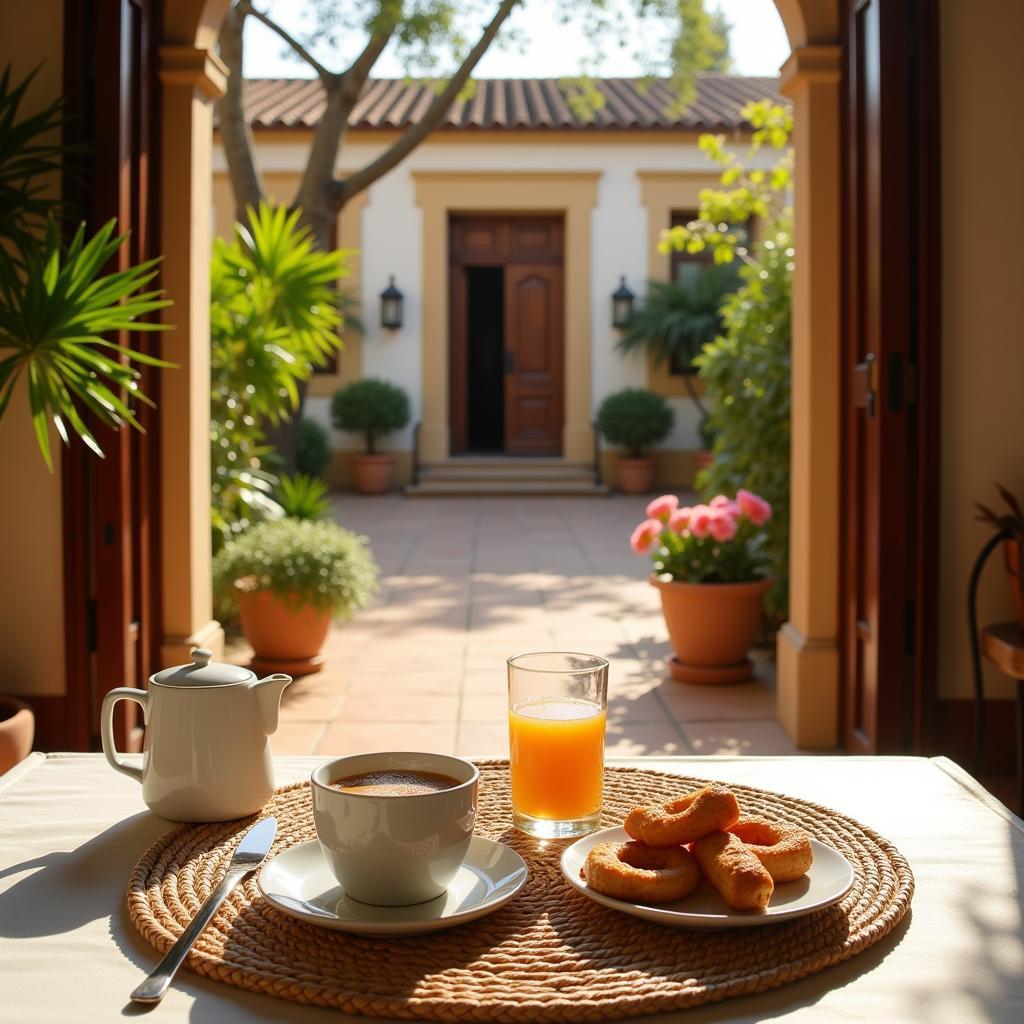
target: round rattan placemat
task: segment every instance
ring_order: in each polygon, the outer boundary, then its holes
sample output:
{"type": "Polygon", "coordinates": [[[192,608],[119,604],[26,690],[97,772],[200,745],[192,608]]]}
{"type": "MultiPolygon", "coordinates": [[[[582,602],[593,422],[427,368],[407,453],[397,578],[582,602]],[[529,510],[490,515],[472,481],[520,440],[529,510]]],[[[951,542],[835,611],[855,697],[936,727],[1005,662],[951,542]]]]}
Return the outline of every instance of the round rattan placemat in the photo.
{"type": "MultiPolygon", "coordinates": [[[[853,819],[809,802],[745,786],[731,785],[745,811],[791,821],[842,853],[855,867],[854,887],[839,904],[802,918],[769,927],[703,932],[669,929],[599,906],[567,886],[559,871],[562,842],[540,843],[512,829],[507,762],[482,762],[477,833],[514,847],[530,866],[530,881],[514,901],[485,918],[446,931],[404,938],[371,938],[320,929],[277,912],[262,899],[253,875],[236,888],[191,952],[187,963],[196,972],[229,984],[300,1003],[332,1007],[364,1016],[445,1021],[583,1021],[623,1019],[776,988],[851,957],[884,937],[908,912],[914,881],[906,860],[890,843],[853,819]]],[[[148,942],[163,952],[176,940],[218,880],[238,838],[254,819],[207,825],[182,825],[166,834],[145,853],[132,872],[127,894],[130,918],[148,942]]],[[[645,770],[616,767],[606,769],[605,825],[619,824],[636,803],[670,798],[704,785],[708,781],[645,770]]],[[[279,789],[263,813],[277,816],[279,827],[273,852],[315,837],[307,783],[279,789]]]]}

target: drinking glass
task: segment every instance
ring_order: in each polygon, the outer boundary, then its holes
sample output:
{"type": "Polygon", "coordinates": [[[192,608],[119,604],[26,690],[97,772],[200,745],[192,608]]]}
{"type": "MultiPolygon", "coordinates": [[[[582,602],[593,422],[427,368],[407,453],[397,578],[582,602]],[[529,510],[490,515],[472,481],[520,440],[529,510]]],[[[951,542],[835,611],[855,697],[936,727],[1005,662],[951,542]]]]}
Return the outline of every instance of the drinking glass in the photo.
{"type": "Polygon", "coordinates": [[[596,656],[567,652],[525,653],[508,659],[508,695],[513,824],[522,831],[541,838],[563,838],[588,834],[598,827],[602,808],[604,743],[606,717],[608,661],[596,656]]]}

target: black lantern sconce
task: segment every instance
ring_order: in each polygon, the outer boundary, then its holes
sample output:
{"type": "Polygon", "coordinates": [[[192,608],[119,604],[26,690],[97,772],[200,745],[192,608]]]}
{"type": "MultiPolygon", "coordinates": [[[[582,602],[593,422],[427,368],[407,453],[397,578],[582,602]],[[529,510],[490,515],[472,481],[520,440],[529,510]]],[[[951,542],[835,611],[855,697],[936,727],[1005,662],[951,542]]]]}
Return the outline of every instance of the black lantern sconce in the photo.
{"type": "Polygon", "coordinates": [[[400,329],[403,324],[403,294],[396,288],[393,274],[390,278],[388,287],[381,294],[381,326],[388,329],[400,329]]]}
{"type": "Polygon", "coordinates": [[[632,316],[635,297],[631,290],[626,285],[626,279],[623,275],[620,280],[620,285],[612,295],[612,326],[617,329],[623,329],[627,327],[632,316]]]}

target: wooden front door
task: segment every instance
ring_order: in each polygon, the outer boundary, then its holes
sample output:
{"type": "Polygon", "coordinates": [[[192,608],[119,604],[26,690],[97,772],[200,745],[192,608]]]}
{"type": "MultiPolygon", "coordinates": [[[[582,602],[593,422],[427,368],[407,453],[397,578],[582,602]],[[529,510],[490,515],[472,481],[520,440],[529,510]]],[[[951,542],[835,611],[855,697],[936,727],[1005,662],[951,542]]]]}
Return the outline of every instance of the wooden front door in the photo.
{"type": "Polygon", "coordinates": [[[846,749],[860,753],[919,751],[926,740],[929,709],[934,696],[935,495],[936,491],[939,332],[937,328],[937,166],[935,141],[936,105],[934,26],[927,18],[927,0],[847,0],[846,47],[844,342],[845,347],[843,639],[844,653],[843,737],[846,749]]]}
{"type": "Polygon", "coordinates": [[[480,449],[473,439],[482,435],[474,418],[494,413],[493,407],[481,410],[480,396],[486,388],[489,401],[501,402],[499,450],[512,454],[557,455],[561,453],[564,406],[563,224],[561,218],[530,216],[515,217],[458,215],[450,220],[450,408],[451,452],[455,454],[480,449]],[[496,366],[501,386],[492,391],[490,378],[496,366]]]}
{"type": "MultiPolygon", "coordinates": [[[[147,405],[137,404],[135,412],[147,433],[93,426],[106,457],[100,460],[76,443],[64,458],[65,607],[70,741],[75,748],[96,745],[102,696],[115,686],[142,686],[157,664],[159,636],[157,535],[159,418],[147,405]]],[[[155,205],[153,112],[156,94],[156,44],[159,9],[155,0],[94,0],[66,4],[67,31],[65,91],[70,95],[71,132],[85,148],[87,173],[72,180],[69,190],[80,216],[93,231],[113,217],[119,232],[131,235],[107,268],[109,273],[159,255],[154,226],[155,205]]],[[[121,702],[114,725],[120,749],[141,749],[141,714],[132,702],[121,702]]],[[[116,340],[125,346],[159,355],[159,334],[123,331],[116,340]]],[[[161,371],[142,366],[141,389],[159,403],[159,375],[161,371]]]]}

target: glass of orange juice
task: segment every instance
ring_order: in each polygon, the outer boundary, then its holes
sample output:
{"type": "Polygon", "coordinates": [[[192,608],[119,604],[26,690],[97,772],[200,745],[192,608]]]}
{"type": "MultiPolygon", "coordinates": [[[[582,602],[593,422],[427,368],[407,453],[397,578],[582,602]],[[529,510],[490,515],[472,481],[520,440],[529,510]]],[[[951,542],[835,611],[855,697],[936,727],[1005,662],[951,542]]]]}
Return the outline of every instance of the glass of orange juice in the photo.
{"type": "Polygon", "coordinates": [[[530,835],[546,838],[576,837],[594,831],[599,825],[602,805],[608,662],[600,657],[574,653],[552,652],[523,654],[508,659],[508,697],[510,736],[511,790],[514,826],[530,835]]]}

